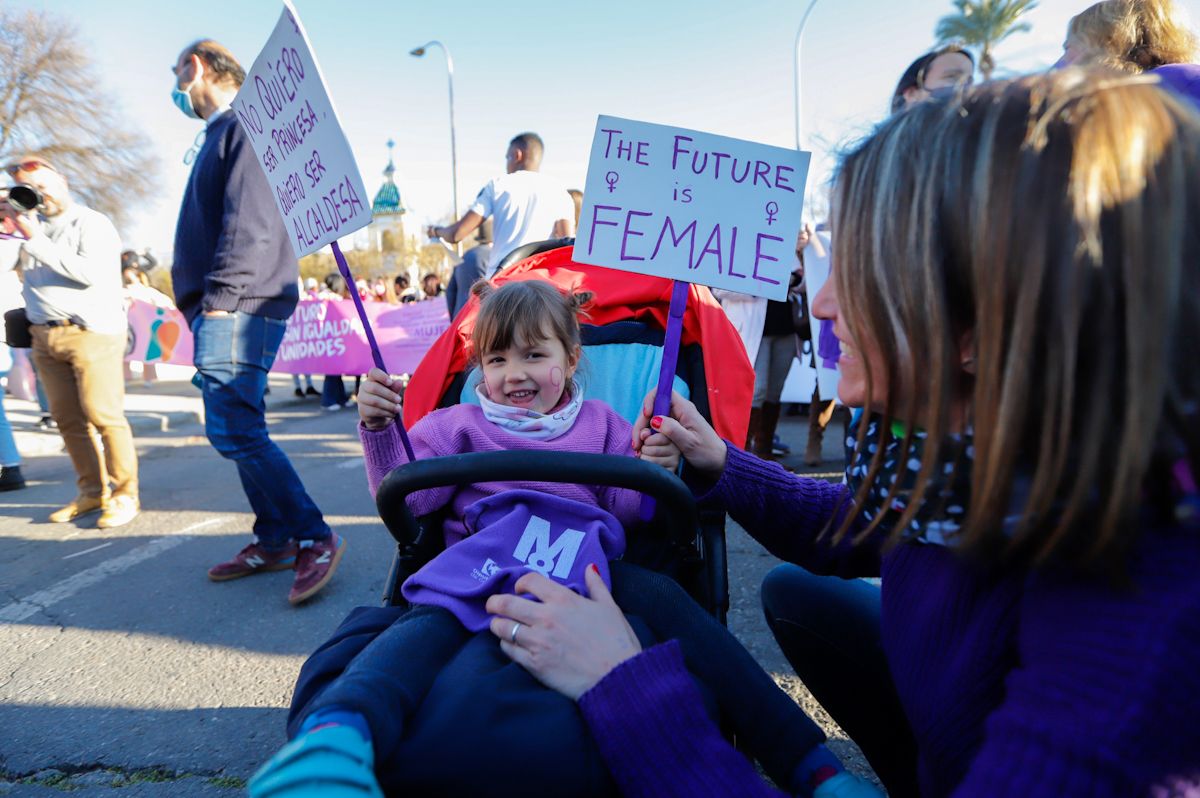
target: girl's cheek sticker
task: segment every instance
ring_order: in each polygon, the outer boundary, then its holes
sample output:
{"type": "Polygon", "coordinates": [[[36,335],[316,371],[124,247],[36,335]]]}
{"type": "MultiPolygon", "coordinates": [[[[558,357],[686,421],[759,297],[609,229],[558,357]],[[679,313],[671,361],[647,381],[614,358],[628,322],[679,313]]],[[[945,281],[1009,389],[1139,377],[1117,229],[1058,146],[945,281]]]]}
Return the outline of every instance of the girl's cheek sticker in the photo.
{"type": "Polygon", "coordinates": [[[560,387],[563,383],[563,371],[561,367],[555,366],[550,370],[550,382],[555,387],[560,387]]]}

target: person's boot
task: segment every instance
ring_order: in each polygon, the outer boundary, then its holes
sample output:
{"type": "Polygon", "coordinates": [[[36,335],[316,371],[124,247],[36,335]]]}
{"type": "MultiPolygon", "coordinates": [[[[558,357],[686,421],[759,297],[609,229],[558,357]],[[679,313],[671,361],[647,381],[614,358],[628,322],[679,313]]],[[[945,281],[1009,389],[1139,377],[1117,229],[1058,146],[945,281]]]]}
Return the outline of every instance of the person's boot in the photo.
{"type": "Polygon", "coordinates": [[[753,451],[753,447],[757,438],[760,437],[761,427],[761,408],[751,407],[748,429],[744,446],[744,451],[753,451]]]}
{"type": "Polygon", "coordinates": [[[0,492],[17,490],[25,487],[26,483],[21,473],[20,466],[0,466],[0,492]]]}
{"type": "Polygon", "coordinates": [[[762,459],[772,460],[772,443],[780,416],[781,406],[779,402],[764,402],[761,409],[760,426],[754,445],[754,453],[762,459]]]}

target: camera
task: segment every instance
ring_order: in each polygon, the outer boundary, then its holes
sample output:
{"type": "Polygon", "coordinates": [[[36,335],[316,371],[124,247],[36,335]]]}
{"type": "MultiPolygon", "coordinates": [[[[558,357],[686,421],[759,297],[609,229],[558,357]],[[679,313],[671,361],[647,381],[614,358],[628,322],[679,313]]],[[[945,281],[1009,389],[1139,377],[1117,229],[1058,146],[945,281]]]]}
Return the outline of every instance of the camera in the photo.
{"type": "Polygon", "coordinates": [[[8,189],[5,198],[10,206],[19,212],[26,213],[40,208],[44,203],[44,197],[38,189],[26,184],[16,184],[8,189]]]}

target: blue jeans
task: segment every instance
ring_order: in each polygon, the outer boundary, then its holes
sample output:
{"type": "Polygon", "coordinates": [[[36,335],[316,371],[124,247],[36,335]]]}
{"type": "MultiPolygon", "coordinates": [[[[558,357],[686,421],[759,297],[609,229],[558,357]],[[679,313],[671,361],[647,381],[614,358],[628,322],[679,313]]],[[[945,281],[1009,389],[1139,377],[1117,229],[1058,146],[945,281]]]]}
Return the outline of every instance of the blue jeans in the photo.
{"type": "MultiPolygon", "coordinates": [[[[3,401],[3,389],[0,389],[0,466],[19,466],[21,462],[13,434],[11,424],[7,419],[3,401]]],[[[0,373],[0,378],[4,377],[9,371],[11,364],[11,354],[6,343],[0,342],[0,373]]]]}
{"type": "Polygon", "coordinates": [[[201,315],[192,324],[195,346],[194,362],[201,378],[208,438],[220,455],[235,462],[243,488],[256,516],[253,532],[265,547],[281,547],[289,540],[325,540],[332,533],[287,457],[268,436],[264,398],[268,374],[285,331],[285,321],[239,312],[225,316],[209,317],[201,315]]]}

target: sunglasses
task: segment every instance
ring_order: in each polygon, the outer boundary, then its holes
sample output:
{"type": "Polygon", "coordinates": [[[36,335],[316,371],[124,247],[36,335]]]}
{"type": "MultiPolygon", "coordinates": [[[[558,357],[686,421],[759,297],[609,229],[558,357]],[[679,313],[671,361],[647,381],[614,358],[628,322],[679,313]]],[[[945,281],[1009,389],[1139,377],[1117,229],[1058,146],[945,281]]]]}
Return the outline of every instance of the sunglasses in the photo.
{"type": "Polygon", "coordinates": [[[48,169],[51,171],[56,171],[51,165],[43,161],[37,160],[29,160],[21,162],[9,164],[4,168],[10,176],[15,176],[18,172],[25,171],[33,171],[40,168],[48,169]]]}

